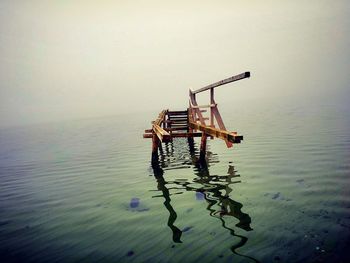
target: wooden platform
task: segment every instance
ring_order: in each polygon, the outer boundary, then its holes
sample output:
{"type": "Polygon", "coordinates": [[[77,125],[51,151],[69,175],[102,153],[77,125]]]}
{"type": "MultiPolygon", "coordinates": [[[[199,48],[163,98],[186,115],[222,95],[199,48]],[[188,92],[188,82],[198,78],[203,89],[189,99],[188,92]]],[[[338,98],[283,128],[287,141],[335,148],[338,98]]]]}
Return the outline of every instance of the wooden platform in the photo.
{"type": "Polygon", "coordinates": [[[154,121],[152,121],[152,129],[147,129],[143,135],[144,138],[152,138],[152,162],[158,159],[158,147],[161,142],[171,142],[175,138],[183,137],[191,140],[195,137],[201,137],[201,144],[200,151],[201,157],[204,157],[206,153],[206,145],[207,137],[218,138],[224,140],[228,148],[232,147],[234,143],[239,143],[243,140],[243,136],[239,135],[235,132],[227,131],[222,118],[219,112],[217,104],[214,99],[214,88],[223,85],[246,78],[250,78],[250,72],[244,72],[244,73],[234,76],[212,84],[194,91],[189,90],[189,106],[186,110],[180,111],[176,111],[164,110],[159,113],[158,118],[154,121]],[[196,94],[209,90],[210,90],[210,102],[206,105],[198,105],[196,98],[196,94]],[[204,115],[207,111],[210,115],[205,117],[204,115]],[[210,121],[207,125],[206,121],[210,121]]]}
{"type": "Polygon", "coordinates": [[[174,138],[179,138],[202,137],[203,133],[207,134],[209,136],[219,138],[232,143],[239,143],[243,140],[243,136],[237,135],[237,133],[219,129],[197,123],[189,113],[191,109],[188,109],[184,111],[173,111],[165,110],[161,112],[156,120],[152,122],[152,129],[147,129],[143,135],[144,138],[152,138],[155,134],[161,142],[170,142],[174,138]]]}

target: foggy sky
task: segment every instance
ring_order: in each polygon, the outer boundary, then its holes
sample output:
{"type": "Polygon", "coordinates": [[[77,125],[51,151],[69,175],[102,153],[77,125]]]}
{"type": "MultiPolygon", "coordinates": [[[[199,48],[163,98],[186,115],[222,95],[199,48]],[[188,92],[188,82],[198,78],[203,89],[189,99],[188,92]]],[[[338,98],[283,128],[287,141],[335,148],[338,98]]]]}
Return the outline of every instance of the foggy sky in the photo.
{"type": "Polygon", "coordinates": [[[151,1],[29,1],[1,0],[0,8],[0,127],[37,122],[110,115],[141,111],[159,111],[165,108],[187,108],[188,88],[195,89],[245,71],[251,71],[251,78],[221,88],[217,92],[219,102],[232,102],[247,108],[247,102],[273,103],[306,100],[344,101],[349,96],[350,70],[350,5],[348,1],[151,1]]]}

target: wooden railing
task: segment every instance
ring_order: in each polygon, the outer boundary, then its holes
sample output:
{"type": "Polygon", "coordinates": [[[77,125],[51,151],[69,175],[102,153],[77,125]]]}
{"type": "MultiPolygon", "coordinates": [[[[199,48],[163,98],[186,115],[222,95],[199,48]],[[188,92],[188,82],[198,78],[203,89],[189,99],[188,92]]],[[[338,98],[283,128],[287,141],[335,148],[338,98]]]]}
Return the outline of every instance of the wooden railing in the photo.
{"type": "Polygon", "coordinates": [[[246,78],[250,78],[250,72],[245,72],[240,74],[220,81],[196,90],[195,91],[189,90],[189,126],[191,129],[198,130],[202,131],[204,135],[208,135],[214,137],[220,138],[225,140],[227,147],[232,147],[232,143],[239,143],[243,138],[243,136],[238,136],[236,132],[229,132],[227,131],[221,116],[214,98],[214,89],[217,87],[236,81],[246,78]],[[210,101],[208,105],[198,105],[196,98],[196,94],[202,92],[210,90],[210,101]],[[202,113],[206,112],[206,110],[200,110],[204,108],[210,108],[210,118],[205,118],[202,113]],[[209,125],[206,124],[206,120],[209,120],[209,125]],[[218,128],[214,125],[216,121],[218,128]]]}

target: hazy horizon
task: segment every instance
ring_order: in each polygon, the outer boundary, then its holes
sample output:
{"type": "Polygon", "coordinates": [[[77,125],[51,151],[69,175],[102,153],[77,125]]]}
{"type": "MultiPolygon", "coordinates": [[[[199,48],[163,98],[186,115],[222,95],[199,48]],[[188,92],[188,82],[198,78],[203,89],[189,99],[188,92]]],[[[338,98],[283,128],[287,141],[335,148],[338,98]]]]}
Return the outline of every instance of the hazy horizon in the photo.
{"type": "Polygon", "coordinates": [[[0,80],[0,127],[57,120],[85,118],[145,111],[156,111],[166,108],[187,108],[188,88],[195,89],[245,71],[251,71],[252,78],[220,88],[218,95],[218,103],[233,103],[245,107],[247,102],[272,103],[292,103],[302,101],[313,103],[320,101],[346,104],[349,96],[350,40],[349,28],[350,22],[350,4],[346,1],[312,1],[307,3],[299,1],[270,1],[266,2],[224,1],[214,3],[198,1],[169,3],[158,1],[142,1],[131,3],[127,1],[106,1],[95,3],[91,1],[0,1],[0,57],[1,61],[0,80]]]}

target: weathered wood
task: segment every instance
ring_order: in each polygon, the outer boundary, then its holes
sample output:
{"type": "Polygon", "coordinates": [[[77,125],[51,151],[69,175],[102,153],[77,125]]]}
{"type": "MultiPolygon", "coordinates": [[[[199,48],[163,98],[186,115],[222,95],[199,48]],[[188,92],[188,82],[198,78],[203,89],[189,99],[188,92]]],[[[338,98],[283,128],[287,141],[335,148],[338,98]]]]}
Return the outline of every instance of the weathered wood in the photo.
{"type": "Polygon", "coordinates": [[[183,115],[187,115],[187,111],[168,111],[166,114],[170,116],[183,115]]]}
{"type": "Polygon", "coordinates": [[[170,129],[175,128],[183,128],[187,129],[188,127],[188,125],[177,125],[170,127],[170,129]]]}
{"type": "MultiPolygon", "coordinates": [[[[212,106],[210,109],[210,125],[211,127],[215,127],[214,123],[214,119],[213,108],[212,106]]],[[[214,97],[214,88],[211,88],[210,91],[210,102],[211,104],[215,104],[214,97]]]]}
{"type": "Polygon", "coordinates": [[[201,137],[200,152],[200,159],[204,159],[206,154],[207,137],[207,134],[203,132],[201,137]]]}
{"type": "Polygon", "coordinates": [[[167,110],[163,110],[159,115],[157,119],[151,124],[154,124],[160,126],[165,119],[165,117],[167,110]]]}
{"type": "Polygon", "coordinates": [[[162,143],[162,141],[170,141],[171,139],[170,134],[158,125],[157,124],[153,124],[153,131],[162,143]]]}
{"type": "MultiPolygon", "coordinates": [[[[217,107],[213,107],[215,108],[212,108],[212,112],[215,117],[217,122],[220,129],[226,131],[226,128],[224,124],[220,114],[217,107]]],[[[225,141],[226,144],[228,148],[231,148],[233,146],[231,142],[227,141],[225,141]]]]}
{"type": "MultiPolygon", "coordinates": [[[[203,117],[203,120],[209,120],[209,117],[203,117]]],[[[198,118],[196,118],[196,120],[201,120],[198,118]]]]}
{"type": "Polygon", "coordinates": [[[182,121],[184,122],[174,122],[173,121],[172,126],[181,125],[186,125],[186,127],[188,122],[186,121],[182,121]]]}
{"type": "Polygon", "coordinates": [[[189,137],[201,137],[202,135],[202,133],[200,132],[187,132],[185,133],[174,133],[173,132],[172,137],[186,137],[184,138],[189,137]]]}
{"type": "Polygon", "coordinates": [[[169,132],[169,131],[173,131],[186,130],[188,129],[188,126],[179,126],[181,127],[177,127],[165,128],[165,130],[169,132]]]}
{"type": "Polygon", "coordinates": [[[192,128],[196,130],[199,130],[208,135],[211,136],[218,138],[234,143],[240,143],[242,139],[243,141],[243,136],[241,136],[235,135],[227,131],[222,130],[218,129],[192,122],[190,122],[189,125],[192,128]]]}
{"type": "Polygon", "coordinates": [[[153,136],[153,134],[151,133],[145,133],[144,135],[143,133],[143,138],[152,138],[153,136]]]}
{"type": "Polygon", "coordinates": [[[246,78],[249,78],[250,76],[250,72],[246,72],[239,74],[223,80],[217,82],[204,87],[191,92],[194,94],[196,94],[207,90],[212,88],[216,88],[216,87],[230,83],[236,81],[246,78]]]}
{"type": "Polygon", "coordinates": [[[195,118],[195,115],[197,115],[202,125],[206,125],[205,123],[205,119],[204,121],[203,116],[200,110],[198,109],[200,108],[194,108],[199,106],[198,105],[197,102],[195,98],[195,94],[192,93],[190,89],[189,93],[190,101],[190,107],[193,109],[194,115],[192,115],[192,118],[195,118]]]}
{"type": "Polygon", "coordinates": [[[214,107],[217,105],[215,104],[209,104],[207,105],[202,105],[192,106],[193,109],[205,108],[209,108],[214,107]]]}
{"type": "Polygon", "coordinates": [[[177,137],[188,137],[189,143],[193,143],[193,137],[201,137],[201,141],[200,152],[201,158],[205,158],[207,142],[207,137],[224,139],[228,147],[232,147],[232,143],[240,143],[244,136],[240,136],[235,132],[231,132],[227,131],[216,104],[214,97],[214,88],[242,79],[250,77],[250,72],[244,72],[244,73],[222,80],[194,91],[189,90],[189,108],[185,111],[174,111],[164,110],[159,114],[157,119],[152,122],[152,129],[147,129],[143,135],[144,138],[152,138],[152,161],[158,159],[158,151],[155,149],[159,147],[160,142],[168,142],[177,137]],[[210,89],[210,104],[206,105],[198,105],[196,98],[196,94],[210,89]],[[207,109],[202,108],[210,108],[210,118],[204,117],[202,113],[207,112],[207,109]],[[206,120],[210,120],[209,125],[206,124],[206,120]],[[218,128],[214,128],[217,122],[218,128]],[[196,132],[197,130],[202,132],[196,132]]]}
{"type": "MultiPolygon", "coordinates": [[[[172,133],[171,136],[173,138],[179,138],[184,137],[182,138],[196,137],[200,137],[202,136],[202,132],[175,132],[177,133],[172,133]]],[[[143,138],[153,138],[153,134],[151,133],[147,133],[149,134],[143,134],[143,138]]]]}
{"type": "Polygon", "coordinates": [[[153,133],[152,140],[152,155],[151,160],[152,164],[157,163],[158,161],[158,147],[160,142],[158,137],[154,134],[153,133]]]}
{"type": "Polygon", "coordinates": [[[187,122],[188,118],[181,118],[177,119],[168,119],[173,122],[171,123],[183,122],[187,122]]]}

